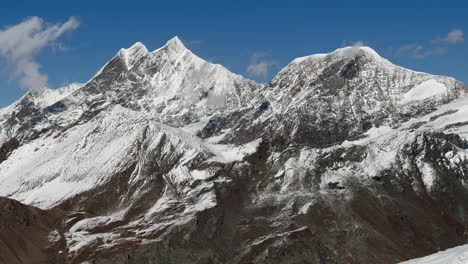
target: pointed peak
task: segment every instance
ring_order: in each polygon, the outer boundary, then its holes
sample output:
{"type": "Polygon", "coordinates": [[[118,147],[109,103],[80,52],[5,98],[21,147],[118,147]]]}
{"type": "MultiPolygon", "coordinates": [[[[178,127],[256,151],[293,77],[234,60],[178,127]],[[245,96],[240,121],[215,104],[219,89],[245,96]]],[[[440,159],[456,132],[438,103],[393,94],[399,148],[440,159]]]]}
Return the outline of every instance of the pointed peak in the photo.
{"type": "Polygon", "coordinates": [[[137,54],[141,54],[148,53],[148,50],[144,44],[140,42],[137,42],[128,48],[122,48],[119,53],[122,55],[128,56],[132,56],[137,54]]]}
{"type": "Polygon", "coordinates": [[[117,55],[125,64],[127,68],[131,68],[133,64],[148,53],[148,50],[145,45],[140,42],[137,42],[127,49],[123,48],[119,51],[117,55]]]}
{"type": "Polygon", "coordinates": [[[166,45],[182,45],[183,47],[183,44],[179,37],[177,36],[175,36],[169,40],[166,45]]]}
{"type": "Polygon", "coordinates": [[[176,51],[180,51],[185,50],[187,49],[178,36],[176,36],[174,37],[168,41],[164,47],[168,47],[176,51]]]}
{"type": "Polygon", "coordinates": [[[140,42],[136,42],[136,43],[132,45],[132,46],[127,49],[127,51],[134,52],[139,51],[148,52],[148,50],[144,44],[140,42]]]}

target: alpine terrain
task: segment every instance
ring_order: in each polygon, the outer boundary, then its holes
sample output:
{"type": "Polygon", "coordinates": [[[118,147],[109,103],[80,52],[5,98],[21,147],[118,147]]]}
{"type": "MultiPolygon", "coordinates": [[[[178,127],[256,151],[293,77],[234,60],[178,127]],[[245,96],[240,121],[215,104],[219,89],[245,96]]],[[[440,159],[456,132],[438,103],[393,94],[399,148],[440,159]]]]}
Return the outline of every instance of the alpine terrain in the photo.
{"type": "Polygon", "coordinates": [[[77,83],[58,89],[33,90],[11,105],[0,110],[0,217],[0,263],[94,263],[98,264],[163,263],[232,264],[253,263],[396,263],[468,243],[468,104],[468,86],[452,78],[412,71],[395,65],[367,47],[345,47],[326,54],[319,54],[295,59],[268,83],[257,83],[197,57],[176,37],[157,50],[150,51],[141,43],[122,49],[86,83],[77,83]]]}

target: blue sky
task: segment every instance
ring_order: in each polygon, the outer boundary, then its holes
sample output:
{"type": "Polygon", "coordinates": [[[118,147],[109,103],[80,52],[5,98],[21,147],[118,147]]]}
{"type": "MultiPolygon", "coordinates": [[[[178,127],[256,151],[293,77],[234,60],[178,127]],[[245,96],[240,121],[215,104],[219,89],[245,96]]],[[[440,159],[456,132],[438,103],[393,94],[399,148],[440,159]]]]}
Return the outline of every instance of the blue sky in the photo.
{"type": "MultiPolygon", "coordinates": [[[[179,36],[189,49],[204,59],[222,64],[232,71],[262,82],[268,81],[283,67],[296,57],[325,52],[360,41],[371,47],[394,63],[415,70],[452,76],[468,84],[468,40],[464,41],[463,33],[468,30],[468,3],[464,1],[358,1],[242,1],[107,1],[41,1],[3,0],[0,9],[0,27],[4,31],[9,27],[20,23],[33,16],[43,18],[44,28],[69,21],[70,17],[75,17],[80,22],[57,35],[55,39],[31,56],[31,61],[39,65],[40,75],[48,77],[47,86],[54,88],[67,83],[86,81],[121,48],[130,46],[137,41],[141,41],[151,50],[158,48],[175,35],[179,36]]],[[[2,54],[1,38],[0,34],[0,107],[8,105],[25,93],[28,87],[14,72],[20,67],[11,62],[11,55],[2,54]]]]}

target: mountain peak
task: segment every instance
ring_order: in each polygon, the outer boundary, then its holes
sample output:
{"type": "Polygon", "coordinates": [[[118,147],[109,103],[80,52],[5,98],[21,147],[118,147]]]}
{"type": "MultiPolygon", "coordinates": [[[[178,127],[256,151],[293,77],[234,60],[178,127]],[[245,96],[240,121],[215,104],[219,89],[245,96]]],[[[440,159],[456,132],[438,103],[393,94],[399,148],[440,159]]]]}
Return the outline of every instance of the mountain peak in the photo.
{"type": "Polygon", "coordinates": [[[330,54],[346,57],[352,57],[361,56],[363,55],[368,57],[371,58],[380,60],[383,59],[375,50],[370,47],[366,46],[347,46],[349,47],[345,47],[337,49],[330,54]]]}
{"type": "Polygon", "coordinates": [[[178,36],[175,36],[166,43],[164,47],[167,47],[175,51],[182,51],[187,49],[178,36]]]}
{"type": "Polygon", "coordinates": [[[132,52],[136,52],[141,51],[148,52],[148,50],[144,44],[140,42],[135,42],[137,43],[134,43],[131,47],[127,49],[127,51],[132,52]]]}
{"type": "Polygon", "coordinates": [[[123,48],[119,51],[118,56],[122,59],[125,64],[127,68],[131,68],[135,62],[139,60],[140,58],[148,53],[148,50],[145,45],[140,42],[137,42],[127,49],[123,48]]]}
{"type": "Polygon", "coordinates": [[[339,48],[329,53],[316,54],[297,58],[293,62],[297,64],[307,60],[311,60],[324,59],[331,56],[333,57],[337,57],[352,58],[360,56],[364,56],[376,62],[386,64],[391,64],[391,62],[379,55],[375,50],[370,47],[366,46],[349,46],[347,47],[339,48]]]}

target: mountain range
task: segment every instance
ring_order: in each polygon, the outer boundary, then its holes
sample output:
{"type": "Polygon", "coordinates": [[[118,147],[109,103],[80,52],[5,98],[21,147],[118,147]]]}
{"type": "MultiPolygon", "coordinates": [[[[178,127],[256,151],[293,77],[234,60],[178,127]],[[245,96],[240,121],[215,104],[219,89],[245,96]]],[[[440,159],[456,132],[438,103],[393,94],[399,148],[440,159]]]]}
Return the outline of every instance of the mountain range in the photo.
{"type": "Polygon", "coordinates": [[[368,47],[345,47],[326,54],[318,54],[294,59],[268,83],[258,83],[231,72],[223,66],[205,61],[189,51],[176,36],[158,50],[150,51],[141,43],[122,49],[86,83],[74,83],[62,88],[30,91],[10,106],[0,109],[0,197],[0,263],[232,263],[395,263],[429,254],[466,243],[468,236],[468,86],[453,78],[412,71],[393,64],[368,47]]]}

